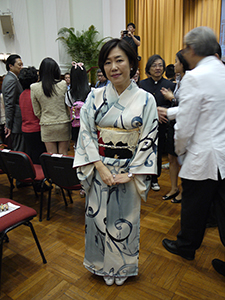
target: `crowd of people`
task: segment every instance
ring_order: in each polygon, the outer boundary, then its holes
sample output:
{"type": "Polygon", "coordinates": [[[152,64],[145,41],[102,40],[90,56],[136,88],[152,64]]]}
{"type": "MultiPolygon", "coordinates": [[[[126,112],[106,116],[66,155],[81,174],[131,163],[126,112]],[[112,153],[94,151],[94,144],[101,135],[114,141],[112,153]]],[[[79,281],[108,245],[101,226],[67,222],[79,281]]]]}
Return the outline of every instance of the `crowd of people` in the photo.
{"type": "MultiPolygon", "coordinates": [[[[84,265],[90,272],[103,277],[107,285],[122,285],[128,277],[138,275],[141,198],[146,202],[148,190],[160,191],[158,180],[161,174],[163,152],[168,154],[171,189],[163,197],[163,201],[170,200],[174,203],[181,203],[181,228],[176,240],[164,239],[162,243],[167,250],[188,260],[194,260],[196,251],[202,242],[209,215],[213,205],[222,243],[225,247],[225,129],[223,123],[225,107],[225,93],[221,87],[225,81],[225,67],[217,57],[219,45],[212,30],[207,27],[198,27],[190,31],[184,38],[185,47],[175,54],[175,64],[166,66],[164,59],[158,53],[150,56],[145,66],[146,79],[140,80],[138,48],[140,44],[140,37],[135,35],[135,24],[129,23],[126,30],[121,31],[121,39],[112,39],[105,43],[99,53],[96,88],[90,88],[84,63],[72,62],[70,73],[65,74],[62,81],[59,65],[51,58],[45,58],[41,63],[38,71],[33,67],[24,68],[20,55],[10,55],[6,63],[7,74],[4,79],[2,89],[4,102],[0,103],[6,115],[0,114],[0,140],[4,139],[3,127],[7,138],[11,138],[12,149],[27,152],[35,163],[39,163],[39,155],[45,151],[67,155],[70,139],[74,142],[75,150],[74,167],[85,191],[85,252],[84,265]],[[182,182],[182,188],[178,186],[178,172],[182,182]],[[168,79],[163,77],[165,71],[168,79]]],[[[212,265],[220,273],[225,275],[225,262],[214,258],[212,265]]]]}

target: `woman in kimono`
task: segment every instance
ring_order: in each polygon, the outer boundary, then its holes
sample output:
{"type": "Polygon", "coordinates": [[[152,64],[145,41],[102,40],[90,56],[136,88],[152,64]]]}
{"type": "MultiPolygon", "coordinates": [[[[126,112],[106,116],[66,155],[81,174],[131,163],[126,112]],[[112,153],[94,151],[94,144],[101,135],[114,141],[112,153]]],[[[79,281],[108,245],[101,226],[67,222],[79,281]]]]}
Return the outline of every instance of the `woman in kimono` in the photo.
{"type": "Polygon", "coordinates": [[[121,286],[128,277],[138,275],[139,242],[140,234],[140,212],[141,198],[145,201],[150,186],[151,174],[157,174],[156,154],[157,150],[157,138],[158,116],[154,97],[149,93],[139,88],[134,81],[130,79],[136,72],[138,65],[136,55],[126,41],[118,39],[112,39],[102,46],[99,56],[99,65],[103,74],[110,82],[107,86],[93,90],[88,96],[81,110],[81,124],[75,156],[74,167],[78,167],[77,172],[86,192],[85,219],[85,253],[84,264],[87,269],[96,275],[103,276],[107,286],[115,283],[121,286]]]}

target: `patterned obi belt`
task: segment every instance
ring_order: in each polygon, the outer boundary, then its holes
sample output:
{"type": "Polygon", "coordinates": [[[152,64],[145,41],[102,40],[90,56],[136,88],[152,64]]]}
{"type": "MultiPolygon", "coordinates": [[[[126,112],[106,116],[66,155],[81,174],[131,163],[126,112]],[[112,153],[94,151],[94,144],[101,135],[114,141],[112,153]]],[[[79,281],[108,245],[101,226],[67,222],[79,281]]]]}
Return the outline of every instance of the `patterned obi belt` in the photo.
{"type": "Polygon", "coordinates": [[[138,142],[139,136],[139,128],[136,128],[129,130],[111,127],[104,127],[104,128],[97,126],[99,153],[101,156],[119,159],[123,159],[130,158],[132,157],[138,142]]]}

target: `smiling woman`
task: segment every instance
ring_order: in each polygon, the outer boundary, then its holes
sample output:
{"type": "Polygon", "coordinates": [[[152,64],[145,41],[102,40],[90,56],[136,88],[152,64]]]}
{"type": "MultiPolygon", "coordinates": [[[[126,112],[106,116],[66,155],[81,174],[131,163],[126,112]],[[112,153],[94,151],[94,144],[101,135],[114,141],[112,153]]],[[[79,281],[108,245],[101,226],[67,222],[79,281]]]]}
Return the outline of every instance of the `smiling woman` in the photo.
{"type": "Polygon", "coordinates": [[[119,94],[121,94],[130,84],[130,73],[131,67],[127,56],[123,50],[121,50],[118,46],[111,50],[111,51],[104,65],[104,67],[106,74],[107,78],[111,81],[114,86],[119,94]]]}
{"type": "Polygon", "coordinates": [[[157,130],[158,123],[156,106],[154,98],[151,94],[139,88],[131,78],[135,75],[138,63],[135,53],[126,41],[118,39],[112,39],[103,46],[99,55],[99,66],[104,76],[111,81],[107,86],[93,90],[89,95],[81,110],[81,124],[75,156],[74,167],[78,167],[78,176],[84,186],[86,194],[85,232],[86,236],[84,265],[90,272],[103,277],[107,285],[112,285],[115,281],[116,285],[122,285],[127,278],[138,274],[140,211],[141,198],[145,200],[148,192],[151,180],[151,174],[156,174],[157,130]]]}
{"type": "Polygon", "coordinates": [[[113,39],[105,44],[102,48],[99,55],[99,66],[102,71],[104,76],[108,78],[113,84],[117,91],[120,95],[130,84],[130,80],[135,74],[138,67],[138,62],[134,52],[128,43],[123,41],[119,39],[113,39]]]}

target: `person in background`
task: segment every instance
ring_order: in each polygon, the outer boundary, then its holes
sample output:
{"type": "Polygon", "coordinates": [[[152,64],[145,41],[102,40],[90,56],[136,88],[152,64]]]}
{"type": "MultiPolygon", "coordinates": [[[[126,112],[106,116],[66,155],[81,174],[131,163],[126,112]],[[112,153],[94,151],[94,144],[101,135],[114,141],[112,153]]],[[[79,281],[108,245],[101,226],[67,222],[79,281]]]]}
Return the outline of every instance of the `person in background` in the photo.
{"type": "Polygon", "coordinates": [[[5,77],[3,81],[2,88],[3,97],[5,108],[5,116],[6,120],[5,129],[5,137],[8,138],[10,137],[12,149],[16,151],[20,151],[25,152],[25,144],[21,129],[22,122],[22,118],[20,109],[19,104],[19,97],[23,90],[23,89],[19,81],[18,77],[23,66],[23,63],[20,56],[16,54],[12,54],[7,58],[6,63],[6,68],[8,72],[5,77]]]}
{"type": "Polygon", "coordinates": [[[24,68],[20,71],[19,79],[24,90],[21,94],[19,99],[19,103],[21,111],[22,117],[22,130],[25,142],[26,148],[26,152],[30,157],[34,164],[40,164],[39,158],[42,153],[47,151],[45,145],[41,140],[41,135],[40,130],[39,119],[34,115],[32,103],[30,93],[31,95],[30,86],[31,84],[37,82],[38,76],[36,68],[32,67],[24,68]]]}
{"type": "MultiPolygon", "coordinates": [[[[0,144],[4,144],[5,140],[5,131],[4,133],[5,127],[5,109],[3,97],[2,91],[0,91],[0,144]]],[[[5,75],[3,75],[3,81],[5,77],[5,75]]]]}
{"type": "Polygon", "coordinates": [[[89,85],[87,73],[83,63],[77,63],[73,61],[70,73],[71,83],[71,89],[66,93],[65,97],[65,101],[66,105],[70,108],[74,107],[74,114],[76,119],[73,127],[73,120],[72,123],[72,140],[74,141],[75,147],[76,147],[80,126],[80,117],[79,112],[91,89],[89,85]],[[77,112],[76,111],[76,106],[78,107],[77,112]]]}
{"type": "MultiPolygon", "coordinates": [[[[169,118],[169,121],[164,119],[164,122],[168,123],[167,137],[166,150],[168,154],[169,164],[169,168],[171,184],[171,189],[167,194],[163,196],[163,200],[168,200],[172,199],[171,202],[174,203],[180,203],[182,198],[181,193],[178,188],[178,175],[180,167],[177,156],[175,152],[174,141],[174,126],[176,122],[174,117],[173,119],[169,118]]],[[[166,99],[171,101],[172,107],[167,109],[168,112],[179,104],[179,91],[182,79],[187,71],[190,70],[188,62],[184,59],[181,49],[176,55],[175,59],[174,70],[177,75],[178,73],[177,80],[177,84],[173,93],[170,89],[162,88],[161,91],[165,98],[166,99]]],[[[160,118],[160,111],[167,108],[157,107],[157,110],[159,114],[159,120],[160,118]]]]}
{"type": "Polygon", "coordinates": [[[70,73],[65,73],[64,78],[64,79],[66,82],[67,86],[67,90],[70,90],[70,73]]]}
{"type": "MultiPolygon", "coordinates": [[[[216,36],[210,28],[201,26],[194,29],[187,33],[184,39],[185,46],[182,53],[192,70],[186,73],[181,83],[179,98],[179,108],[176,116],[175,133],[175,152],[183,158],[183,163],[179,175],[182,179],[181,226],[181,230],[177,235],[177,240],[164,239],[162,242],[167,251],[180,256],[188,260],[194,260],[196,251],[200,247],[203,240],[207,221],[212,203],[214,203],[221,242],[225,245],[225,158],[224,154],[225,144],[225,91],[222,87],[225,81],[225,69],[223,63],[215,57],[217,42],[216,36]]],[[[224,274],[225,268],[225,263],[217,258],[212,261],[213,267],[224,274]]]]}
{"type": "MultiPolygon", "coordinates": [[[[175,85],[176,84],[162,77],[165,70],[165,62],[162,57],[156,54],[151,56],[148,60],[147,65],[146,63],[145,74],[149,74],[149,78],[140,81],[139,86],[146,91],[152,94],[155,98],[157,106],[167,107],[167,108],[171,106],[171,102],[165,98],[161,92],[163,87],[174,91],[175,85]]],[[[157,175],[153,175],[151,188],[155,191],[159,191],[160,187],[158,183],[158,177],[161,175],[162,157],[166,139],[167,123],[159,123],[158,135],[159,133],[158,148],[157,159],[158,171],[157,175]]]]}
{"type": "Polygon", "coordinates": [[[137,56],[130,46],[122,39],[112,39],[103,45],[99,55],[99,65],[103,75],[111,81],[106,87],[99,89],[94,89],[88,96],[81,110],[81,125],[75,154],[74,167],[77,167],[77,174],[85,189],[86,194],[85,217],[85,252],[84,265],[90,272],[103,277],[107,285],[112,285],[115,281],[116,285],[122,285],[129,276],[134,276],[138,274],[139,245],[140,231],[140,212],[141,198],[145,200],[150,187],[151,175],[157,172],[156,156],[157,150],[157,135],[158,119],[155,100],[151,94],[139,88],[131,78],[135,75],[138,65],[137,56]]]}
{"type": "Polygon", "coordinates": [[[95,86],[95,88],[98,88],[103,87],[107,85],[108,85],[109,81],[107,78],[106,79],[101,70],[102,69],[98,69],[97,72],[97,76],[98,80],[95,86]]]}
{"type": "Polygon", "coordinates": [[[31,85],[31,96],[34,113],[40,120],[41,132],[41,138],[45,145],[48,152],[53,153],[67,155],[68,151],[68,145],[71,135],[71,123],[68,110],[65,103],[65,94],[67,90],[67,85],[65,81],[60,79],[61,75],[60,69],[57,63],[52,58],[46,57],[41,63],[39,69],[40,81],[31,85]]]}
{"type": "MultiPolygon", "coordinates": [[[[172,101],[172,105],[170,108],[158,107],[157,108],[159,118],[159,122],[165,122],[172,121],[176,119],[176,115],[179,109],[178,105],[179,99],[176,98],[179,96],[179,88],[181,83],[181,79],[184,77],[183,71],[187,72],[186,71],[190,69],[188,63],[184,58],[181,51],[179,51],[176,56],[175,63],[175,71],[180,74],[177,78],[177,84],[175,89],[174,94],[170,91],[165,89],[161,91],[166,97],[172,101]],[[180,67],[184,69],[179,72],[180,67]]],[[[214,204],[212,203],[209,216],[207,221],[206,228],[212,227],[216,227],[217,225],[215,210],[214,204]]],[[[171,179],[171,191],[166,195],[162,198],[165,200],[171,199],[171,192],[175,191],[176,185],[172,183],[172,182],[176,183],[175,178],[175,170],[173,170],[171,175],[175,179],[171,179]]],[[[219,43],[217,44],[215,55],[221,61],[221,47],[219,43]]],[[[181,190],[179,195],[173,198],[170,202],[176,203],[180,203],[182,198],[181,190]]],[[[174,129],[172,133],[172,131],[168,133],[168,137],[174,137],[174,129]]],[[[178,165],[177,167],[177,173],[178,171],[178,165]]],[[[174,169],[175,164],[172,168],[174,169]]],[[[172,157],[170,155],[169,159],[172,157]]]]}
{"type": "Polygon", "coordinates": [[[140,73],[139,68],[138,68],[135,74],[132,79],[135,81],[138,86],[139,86],[140,78],[140,73]]]}
{"type": "Polygon", "coordinates": [[[174,64],[170,64],[168,65],[167,66],[165,72],[165,74],[168,80],[169,80],[175,83],[176,81],[176,76],[174,68],[174,64]]]}
{"type": "MultiPolygon", "coordinates": [[[[8,72],[5,77],[3,81],[2,88],[3,97],[5,108],[5,142],[9,148],[15,151],[20,151],[25,152],[25,143],[21,128],[22,124],[22,120],[21,111],[19,105],[19,97],[23,90],[23,89],[19,81],[18,77],[23,66],[23,63],[20,56],[17,54],[12,54],[7,58],[6,63],[6,68],[8,72]]],[[[24,183],[16,180],[16,187],[21,188],[31,184],[24,183]]]]}
{"type": "Polygon", "coordinates": [[[141,43],[140,40],[140,36],[134,35],[134,34],[136,27],[134,23],[131,22],[127,24],[127,30],[123,31],[121,31],[121,39],[124,39],[130,45],[137,55],[137,59],[140,60],[142,59],[140,58],[142,57],[138,56],[138,47],[139,47],[141,43]]]}
{"type": "MultiPolygon", "coordinates": [[[[81,62],[77,63],[73,61],[70,73],[71,83],[71,87],[70,91],[67,91],[65,98],[65,102],[68,107],[69,107],[71,111],[72,129],[72,139],[74,142],[74,150],[75,150],[77,143],[78,136],[80,128],[80,110],[84,103],[91,89],[89,85],[87,73],[83,63],[81,62]]],[[[83,188],[80,191],[80,196],[83,197],[85,196],[85,192],[83,188]]]]}
{"type": "MultiPolygon", "coordinates": [[[[70,82],[70,72],[69,74],[68,72],[64,74],[64,80],[66,81],[67,85],[67,90],[70,90],[71,85],[70,82]]],[[[69,140],[68,147],[68,152],[70,149],[70,142],[69,140]]]]}

